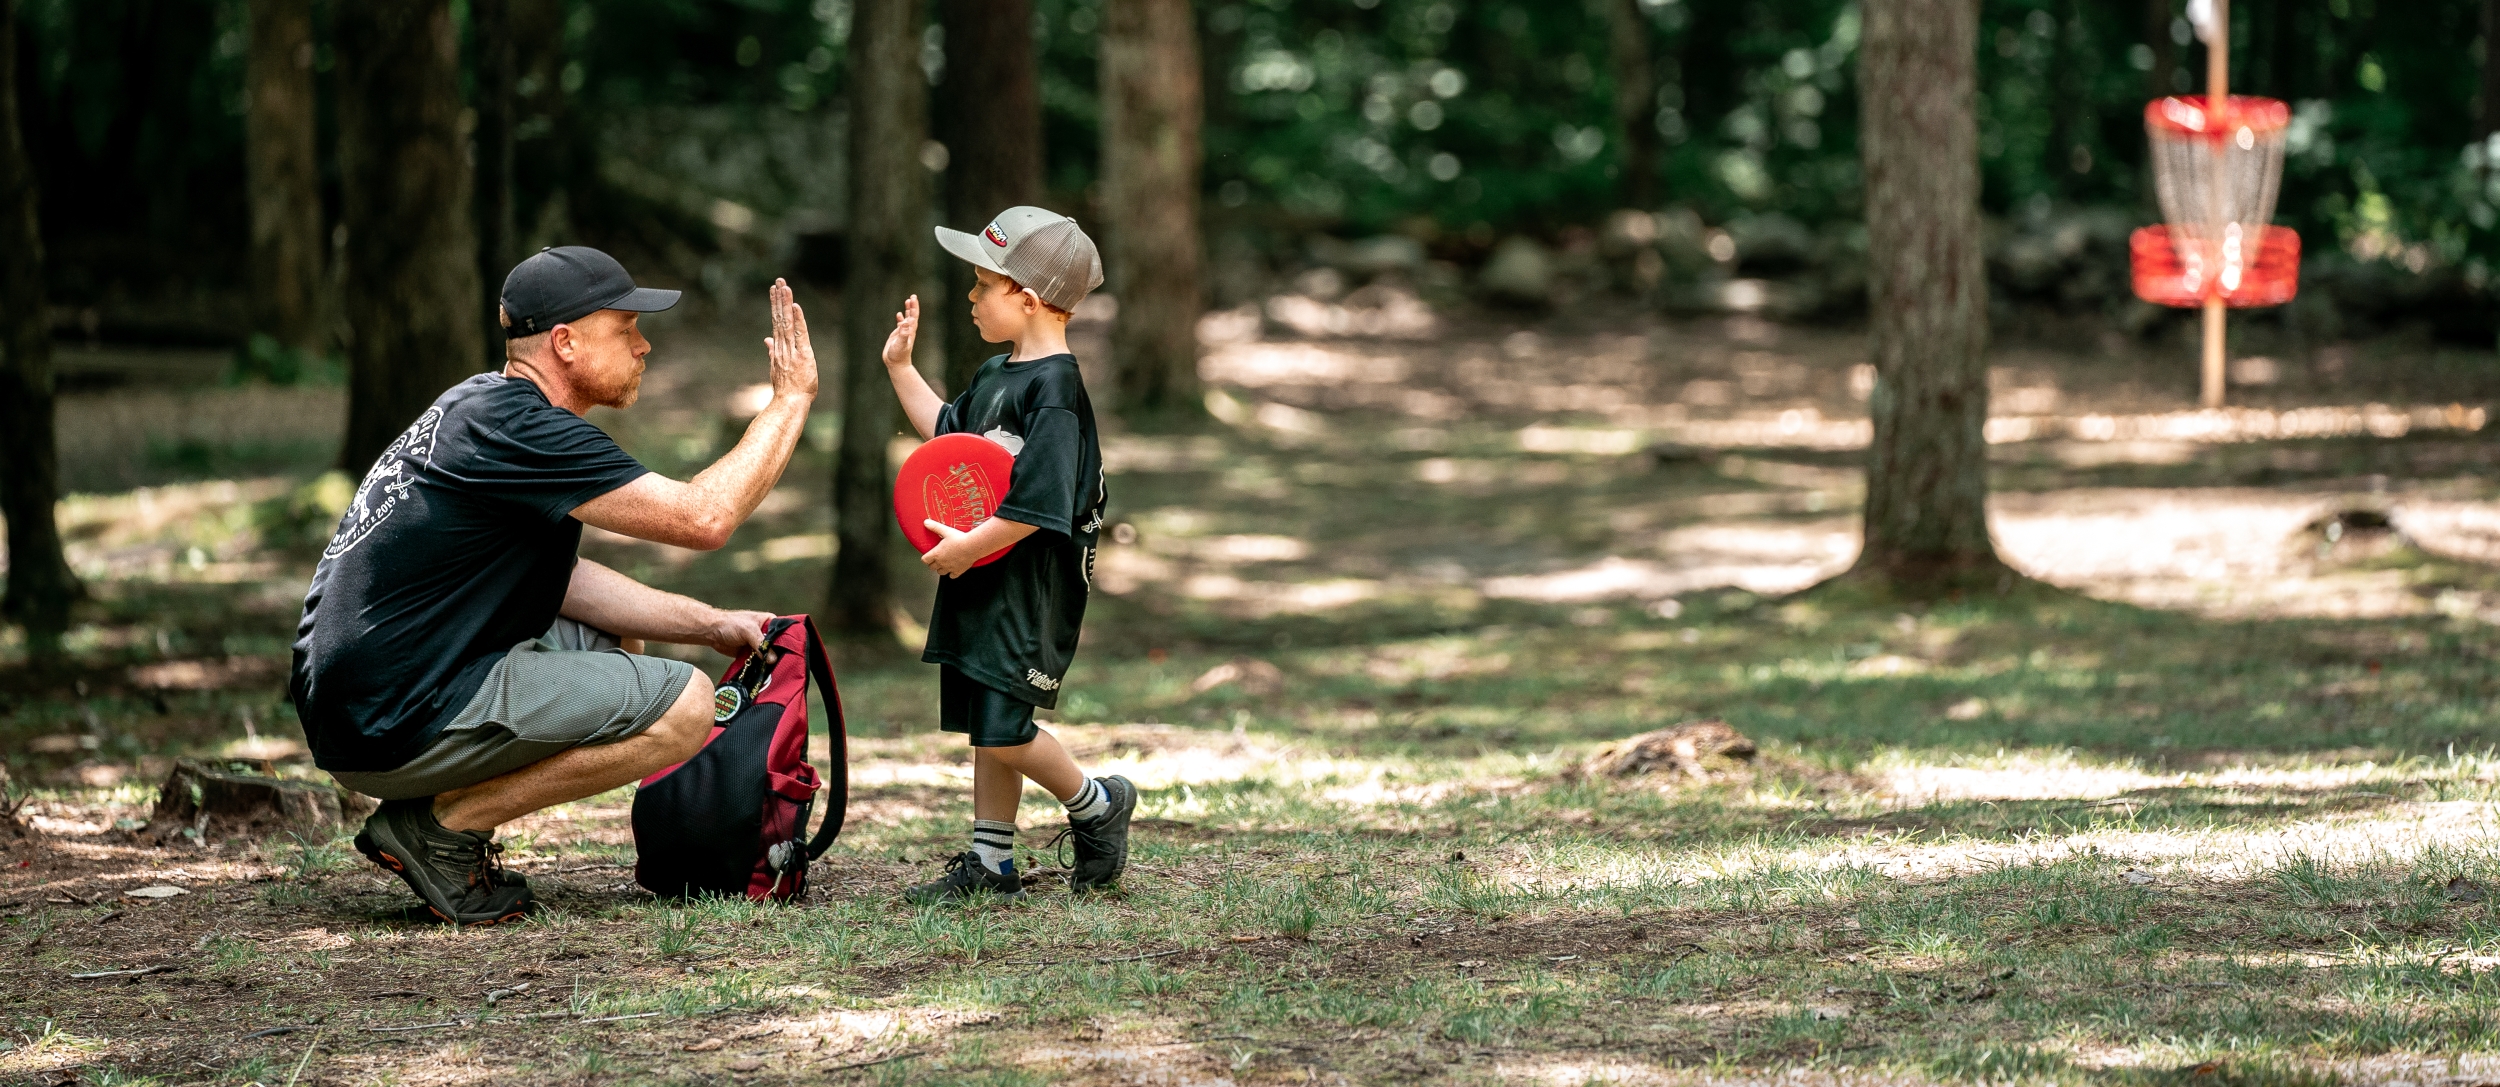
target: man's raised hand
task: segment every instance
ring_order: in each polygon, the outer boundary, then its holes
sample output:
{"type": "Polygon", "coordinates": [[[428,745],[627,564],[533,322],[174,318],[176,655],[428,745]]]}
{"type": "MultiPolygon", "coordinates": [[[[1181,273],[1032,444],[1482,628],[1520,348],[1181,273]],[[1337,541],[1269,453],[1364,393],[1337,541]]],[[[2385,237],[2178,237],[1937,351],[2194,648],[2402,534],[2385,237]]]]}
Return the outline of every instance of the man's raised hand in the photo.
{"type": "Polygon", "coordinates": [[[775,395],[793,395],[812,399],[818,389],[818,372],[804,315],[785,280],[777,279],[769,291],[773,335],[765,340],[770,366],[771,385],[775,395]]]}
{"type": "Polygon", "coordinates": [[[907,366],[911,364],[920,312],[917,296],[908,296],[903,312],[896,314],[896,324],[882,350],[882,360],[889,368],[907,366]]]}

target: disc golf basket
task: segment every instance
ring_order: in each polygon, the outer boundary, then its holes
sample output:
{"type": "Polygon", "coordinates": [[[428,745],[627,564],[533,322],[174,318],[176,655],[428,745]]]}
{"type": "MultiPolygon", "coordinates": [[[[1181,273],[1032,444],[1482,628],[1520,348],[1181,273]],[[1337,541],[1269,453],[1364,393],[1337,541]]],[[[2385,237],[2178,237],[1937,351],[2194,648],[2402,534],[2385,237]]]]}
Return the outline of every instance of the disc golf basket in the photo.
{"type": "Polygon", "coordinates": [[[2189,11],[2208,47],[2208,95],[2158,98],[2146,107],[2146,120],[2158,197],[2167,224],[2139,228],[2130,239],[2131,276],[2137,296],[2159,305],[2203,309],[2202,404],[2209,409],[2222,406],[2225,386],[2225,310],[2284,304],[2296,295],[2301,242],[2292,229],[2270,225],[2281,174],[2290,111],[2282,100],[2228,95],[2227,0],[2195,0],[2189,11]]]}

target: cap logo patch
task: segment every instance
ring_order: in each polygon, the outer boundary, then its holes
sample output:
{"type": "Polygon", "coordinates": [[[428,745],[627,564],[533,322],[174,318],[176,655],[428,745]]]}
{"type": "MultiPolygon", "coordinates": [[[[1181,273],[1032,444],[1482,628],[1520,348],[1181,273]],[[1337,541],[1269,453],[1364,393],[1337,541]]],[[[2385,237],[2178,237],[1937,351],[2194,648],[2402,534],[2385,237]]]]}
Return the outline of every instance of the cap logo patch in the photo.
{"type": "Polygon", "coordinates": [[[1008,237],[995,222],[986,227],[983,233],[985,238],[998,247],[1005,248],[1009,245],[1008,237]]]}

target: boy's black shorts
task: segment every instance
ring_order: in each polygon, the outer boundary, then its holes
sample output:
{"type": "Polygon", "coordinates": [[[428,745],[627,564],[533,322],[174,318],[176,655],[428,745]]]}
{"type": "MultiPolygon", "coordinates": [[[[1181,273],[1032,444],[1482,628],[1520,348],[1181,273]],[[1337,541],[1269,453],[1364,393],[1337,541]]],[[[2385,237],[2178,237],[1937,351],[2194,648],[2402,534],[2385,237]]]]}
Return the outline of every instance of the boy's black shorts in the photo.
{"type": "Polygon", "coordinates": [[[940,728],[945,731],[968,734],[971,747],[1013,747],[1029,744],[1039,733],[1033,718],[1033,706],[972,679],[950,665],[940,665],[940,728]]]}

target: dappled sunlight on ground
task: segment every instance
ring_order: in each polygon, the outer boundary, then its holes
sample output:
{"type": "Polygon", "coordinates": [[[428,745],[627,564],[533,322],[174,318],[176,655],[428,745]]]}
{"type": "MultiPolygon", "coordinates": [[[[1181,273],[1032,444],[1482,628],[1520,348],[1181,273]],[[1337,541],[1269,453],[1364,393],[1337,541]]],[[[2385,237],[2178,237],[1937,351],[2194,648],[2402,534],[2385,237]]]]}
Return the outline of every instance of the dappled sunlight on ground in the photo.
{"type": "MultiPolygon", "coordinates": [[[[2188,365],[2119,347],[2005,347],[1992,368],[1992,528],[2004,558],[2038,583],[1923,603],[1808,589],[1855,559],[1871,374],[1857,333],[1738,319],[1475,325],[1360,292],[1333,302],[1295,295],[1207,318],[1208,419],[1153,434],[1104,421],[1109,509],[1081,653],[1046,724],[1091,772],[1124,774],[1145,790],[1124,898],[1070,899],[1058,805],[1028,788],[1018,855],[1034,899],[1018,910],[910,910],[896,896],[962,848],[970,767],[960,739],[935,732],[933,669],[844,663],[851,818],[795,907],[655,900],[633,884],[629,788],[524,817],[501,837],[546,907],[523,927],[457,934],[412,924],[400,885],[322,833],[152,847],[134,837],[174,756],[266,757],[282,775],[314,778],[281,691],[296,607],[349,483],[322,450],[284,447],[287,429],[334,431],[318,390],[201,389],[76,409],[165,431],[134,454],[68,442],[98,484],[63,507],[71,559],[91,588],[66,672],[36,678],[0,638],[0,743],[37,841],[0,865],[0,982],[24,994],[0,1079],[80,1066],[182,1082],[338,1083],[551,1081],[1674,1084],[2175,1083],[2216,1057],[2238,1062],[2213,1087],[2290,1083],[2294,1074],[2448,1087],[2500,1078],[2500,807],[2489,704],[2500,617],[2500,459],[2485,390],[2407,385],[2396,346],[2331,382],[2278,359],[2223,412],[2195,411],[2188,365]],[[1589,778],[1585,760],[1609,740],[1709,716],[1753,739],[1759,756],[1692,774],[1589,778]],[[178,420],[233,408],[298,416],[178,420]]],[[[663,587],[727,606],[806,611],[820,601],[837,536],[826,503],[836,417],[823,403],[789,474],[729,546],[707,554],[588,532],[584,553],[663,587]]],[[[731,445],[755,410],[753,329],[663,328],[642,406],[592,416],[655,469],[685,478],[731,445]]],[[[926,621],[930,575],[897,552],[898,630],[926,621]]],[[[715,671],[709,650],[664,649],[715,671]]]]}

